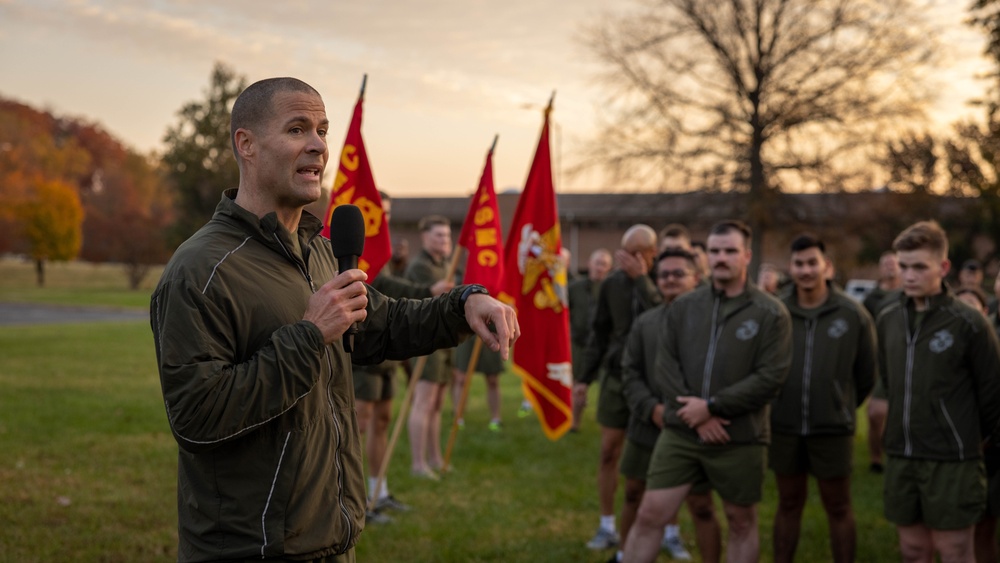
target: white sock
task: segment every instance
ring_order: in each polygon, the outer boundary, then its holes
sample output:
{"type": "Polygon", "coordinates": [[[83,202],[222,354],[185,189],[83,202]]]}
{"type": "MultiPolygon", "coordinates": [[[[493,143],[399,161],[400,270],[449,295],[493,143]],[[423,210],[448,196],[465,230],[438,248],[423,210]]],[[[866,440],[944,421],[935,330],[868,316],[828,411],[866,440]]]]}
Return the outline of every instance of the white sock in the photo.
{"type": "Polygon", "coordinates": [[[665,528],[664,539],[668,539],[679,538],[679,525],[670,525],[668,524],[665,528]]]}
{"type": "Polygon", "coordinates": [[[615,515],[600,515],[600,527],[611,532],[615,532],[616,529],[615,524],[615,515]]]}
{"type": "Polygon", "coordinates": [[[378,477],[368,477],[368,487],[371,497],[379,500],[388,496],[388,489],[387,478],[382,480],[382,488],[378,491],[374,491],[377,485],[378,477]]]}

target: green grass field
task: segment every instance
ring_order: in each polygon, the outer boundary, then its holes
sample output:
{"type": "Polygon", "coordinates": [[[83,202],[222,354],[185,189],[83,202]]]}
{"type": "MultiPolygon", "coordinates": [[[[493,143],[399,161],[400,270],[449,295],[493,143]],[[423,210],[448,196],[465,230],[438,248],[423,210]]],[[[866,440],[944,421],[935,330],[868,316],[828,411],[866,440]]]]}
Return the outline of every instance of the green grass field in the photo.
{"type": "MultiPolygon", "coordinates": [[[[145,322],[0,327],[0,476],[0,562],[93,562],[171,561],[176,559],[176,446],[168,430],[160,396],[150,330],[145,322]]],[[[518,378],[506,373],[502,380],[504,431],[488,432],[483,377],[474,378],[465,430],[460,433],[453,460],[456,470],[437,484],[409,476],[409,449],[403,432],[388,476],[392,491],[415,509],[395,516],[393,524],[366,528],[356,549],[359,562],[469,562],[484,561],[602,562],[611,552],[591,552],[583,546],[596,529],[598,509],[595,487],[599,435],[592,407],[587,410],[582,432],[552,443],[545,438],[533,417],[516,417],[521,395],[518,378]]],[[[114,268],[65,264],[66,286],[56,285],[55,268],[50,270],[51,288],[38,290],[11,281],[20,265],[0,260],[0,301],[35,301],[146,307],[149,292],[126,292],[123,274],[116,290],[114,268]],[[44,299],[41,293],[61,293],[59,300],[44,299]]],[[[860,434],[856,441],[854,494],[858,533],[858,561],[899,560],[894,529],[882,518],[881,479],[867,472],[867,457],[860,434]]],[[[830,560],[825,520],[814,485],[804,518],[797,560],[810,562],[830,560]]],[[[776,494],[769,477],[760,509],[762,560],[771,559],[771,530],[776,494]]],[[[690,518],[682,512],[682,530],[690,546],[694,544],[690,518]]]]}

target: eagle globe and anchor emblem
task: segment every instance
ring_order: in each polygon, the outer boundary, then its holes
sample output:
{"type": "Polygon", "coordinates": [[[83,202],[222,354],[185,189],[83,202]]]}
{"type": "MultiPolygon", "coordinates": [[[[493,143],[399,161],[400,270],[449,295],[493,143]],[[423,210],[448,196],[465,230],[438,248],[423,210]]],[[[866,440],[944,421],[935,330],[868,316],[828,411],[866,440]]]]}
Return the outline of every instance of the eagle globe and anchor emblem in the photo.
{"type": "MultiPolygon", "coordinates": [[[[550,309],[555,313],[561,313],[566,310],[568,301],[566,264],[560,255],[558,242],[560,233],[558,223],[544,233],[540,233],[529,223],[522,227],[520,241],[518,245],[517,260],[518,268],[523,277],[521,291],[523,296],[531,296],[531,305],[540,310],[550,309]]],[[[572,368],[570,362],[546,363],[547,377],[568,387],[572,386],[572,368]]]]}

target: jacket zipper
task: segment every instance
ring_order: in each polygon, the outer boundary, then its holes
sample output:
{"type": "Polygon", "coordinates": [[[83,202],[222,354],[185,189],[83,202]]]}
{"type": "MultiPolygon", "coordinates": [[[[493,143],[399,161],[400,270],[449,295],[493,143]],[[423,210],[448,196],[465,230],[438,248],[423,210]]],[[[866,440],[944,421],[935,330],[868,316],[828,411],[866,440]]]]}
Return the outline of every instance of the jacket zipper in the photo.
{"type": "Polygon", "coordinates": [[[943,398],[939,398],[941,409],[952,432],[958,446],[960,460],[964,460],[964,444],[945,405],[943,398]]]}
{"type": "Polygon", "coordinates": [[[806,342],[803,369],[802,400],[802,418],[801,433],[803,436],[808,435],[809,431],[810,396],[812,364],[813,360],[814,339],[817,323],[815,319],[806,319],[806,342]]]}
{"type": "Polygon", "coordinates": [[[333,364],[327,351],[327,360],[329,368],[329,374],[330,380],[327,385],[327,396],[336,430],[337,439],[334,453],[335,465],[338,472],[338,503],[343,516],[347,529],[347,534],[342,544],[345,548],[339,553],[346,553],[351,537],[353,537],[353,529],[351,515],[344,501],[344,492],[345,488],[343,463],[341,457],[343,437],[343,430],[332,398],[330,395],[333,385],[333,364]]]}
{"type": "Polygon", "coordinates": [[[710,339],[703,375],[702,399],[708,400],[710,396],[711,380],[715,355],[718,341],[722,327],[717,325],[721,299],[716,297],[713,309],[712,324],[712,333],[710,339]]]}
{"type": "MultiPolygon", "coordinates": [[[[353,535],[353,527],[351,514],[344,501],[344,491],[345,487],[342,457],[343,428],[331,395],[333,386],[333,365],[330,355],[330,346],[325,346],[325,352],[330,380],[327,385],[327,397],[332,417],[336,430],[336,446],[334,450],[334,460],[337,471],[338,489],[338,503],[344,519],[347,534],[342,544],[344,549],[338,553],[346,553],[350,540],[353,535]]],[[[290,260],[294,263],[309,285],[312,292],[317,292],[307,265],[296,259],[285,246],[275,232],[271,234],[290,260]]]]}
{"type": "Polygon", "coordinates": [[[912,444],[910,436],[910,413],[912,405],[912,374],[917,336],[918,336],[920,328],[919,323],[911,335],[910,330],[908,316],[908,312],[905,307],[903,311],[906,334],[907,346],[905,371],[904,376],[904,405],[903,420],[904,442],[904,455],[908,456],[912,456],[912,444]]]}
{"type": "Polygon", "coordinates": [[[308,270],[301,261],[296,259],[285,246],[275,232],[271,233],[277,243],[282,249],[286,256],[296,267],[308,283],[312,292],[315,293],[316,289],[312,277],[308,270]]]}

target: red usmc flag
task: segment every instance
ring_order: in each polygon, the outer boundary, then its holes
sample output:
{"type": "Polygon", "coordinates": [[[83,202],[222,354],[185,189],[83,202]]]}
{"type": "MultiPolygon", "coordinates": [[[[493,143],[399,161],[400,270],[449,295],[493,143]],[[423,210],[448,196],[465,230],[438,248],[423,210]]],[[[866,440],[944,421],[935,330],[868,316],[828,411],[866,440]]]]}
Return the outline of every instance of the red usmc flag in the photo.
{"type": "Polygon", "coordinates": [[[473,197],[458,240],[459,244],[467,249],[468,255],[463,283],[477,283],[483,285],[494,295],[498,295],[502,289],[504,265],[502,261],[503,251],[501,241],[501,227],[497,199],[494,187],[492,164],[493,151],[496,143],[496,138],[488,153],[478,188],[473,197]]]}
{"type": "Polygon", "coordinates": [[[391,244],[388,224],[384,218],[381,200],[370,167],[361,131],[365,77],[359,97],[354,110],[340,158],[330,203],[326,213],[322,235],[329,238],[333,209],[340,205],[351,204],[358,206],[363,214],[365,222],[365,242],[363,254],[359,260],[359,268],[366,272],[369,280],[373,280],[391,256],[391,244]]]}
{"type": "Polygon", "coordinates": [[[533,405],[547,437],[555,441],[568,430],[572,423],[571,400],[571,361],[566,286],[567,282],[566,266],[561,257],[561,239],[556,200],[552,179],[549,139],[549,115],[553,106],[551,100],[545,111],[542,132],[525,186],[519,201],[505,248],[505,298],[515,306],[522,332],[513,350],[513,368],[521,378],[525,395],[533,405]]]}

